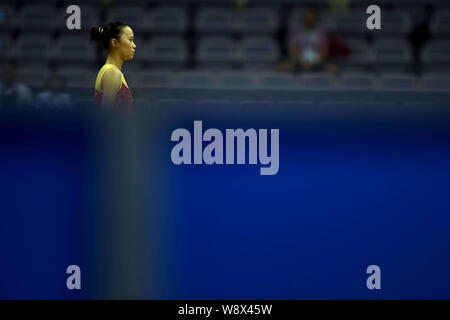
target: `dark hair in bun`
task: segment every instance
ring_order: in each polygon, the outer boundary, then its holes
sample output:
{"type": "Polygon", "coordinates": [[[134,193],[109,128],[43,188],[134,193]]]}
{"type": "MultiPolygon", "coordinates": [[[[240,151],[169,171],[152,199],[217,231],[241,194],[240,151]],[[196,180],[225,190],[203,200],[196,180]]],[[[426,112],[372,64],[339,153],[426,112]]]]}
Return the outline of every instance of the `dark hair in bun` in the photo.
{"type": "Polygon", "coordinates": [[[123,22],[115,21],[108,24],[104,26],[100,26],[91,28],[91,40],[96,42],[104,48],[108,49],[109,44],[109,40],[114,38],[118,38],[123,28],[129,26],[123,22]]]}

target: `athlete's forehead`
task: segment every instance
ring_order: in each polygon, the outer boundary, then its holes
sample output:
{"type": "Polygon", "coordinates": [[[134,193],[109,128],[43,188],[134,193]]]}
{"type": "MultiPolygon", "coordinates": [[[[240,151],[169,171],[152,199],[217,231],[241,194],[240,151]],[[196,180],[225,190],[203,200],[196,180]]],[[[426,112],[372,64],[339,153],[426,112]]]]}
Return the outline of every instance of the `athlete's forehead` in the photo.
{"type": "Polygon", "coordinates": [[[123,28],[122,31],[124,36],[129,37],[134,37],[133,30],[128,26],[127,26],[123,28]]]}

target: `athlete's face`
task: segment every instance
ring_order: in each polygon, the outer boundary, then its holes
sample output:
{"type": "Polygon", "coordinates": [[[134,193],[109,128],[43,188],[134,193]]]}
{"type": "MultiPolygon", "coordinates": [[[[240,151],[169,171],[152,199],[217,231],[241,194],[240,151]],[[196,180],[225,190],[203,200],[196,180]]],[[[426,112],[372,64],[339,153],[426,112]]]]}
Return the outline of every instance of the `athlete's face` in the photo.
{"type": "Polygon", "coordinates": [[[135,53],[136,47],[136,46],[134,42],[134,37],[133,30],[129,27],[128,26],[123,28],[121,33],[120,36],[118,44],[118,49],[123,60],[128,60],[133,59],[135,53]]]}

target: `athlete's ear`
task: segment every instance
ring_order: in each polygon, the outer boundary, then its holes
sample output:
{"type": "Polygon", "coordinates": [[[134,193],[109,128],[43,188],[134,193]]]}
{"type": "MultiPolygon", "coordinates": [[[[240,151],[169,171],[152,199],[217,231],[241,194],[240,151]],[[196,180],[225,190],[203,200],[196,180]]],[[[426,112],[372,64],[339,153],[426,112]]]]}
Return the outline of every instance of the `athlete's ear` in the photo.
{"type": "Polygon", "coordinates": [[[112,40],[112,44],[116,49],[119,45],[118,40],[115,38],[113,38],[112,40]]]}

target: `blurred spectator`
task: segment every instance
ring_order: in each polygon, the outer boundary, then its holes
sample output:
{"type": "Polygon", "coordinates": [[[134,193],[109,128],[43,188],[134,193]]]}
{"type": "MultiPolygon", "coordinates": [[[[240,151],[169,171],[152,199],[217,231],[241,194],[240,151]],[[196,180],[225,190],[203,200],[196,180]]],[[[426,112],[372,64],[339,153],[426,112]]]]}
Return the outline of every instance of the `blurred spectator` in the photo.
{"type": "Polygon", "coordinates": [[[64,87],[64,80],[60,75],[56,74],[52,74],[49,78],[48,83],[49,90],[39,93],[36,99],[36,108],[68,108],[72,107],[72,100],[69,94],[63,91],[64,87]]]}
{"type": "Polygon", "coordinates": [[[19,82],[18,81],[17,72],[18,66],[14,63],[9,63],[4,67],[2,75],[2,82],[0,85],[0,106],[5,107],[5,106],[12,107],[30,107],[33,103],[33,99],[31,90],[25,85],[19,82]]]}
{"type": "Polygon", "coordinates": [[[319,13],[317,9],[312,7],[309,7],[304,10],[302,22],[298,30],[289,36],[288,51],[291,65],[296,69],[303,71],[323,70],[329,57],[329,44],[328,35],[323,26],[320,25],[319,18],[319,13]]]}
{"type": "MultiPolygon", "coordinates": [[[[330,61],[334,61],[332,60],[337,59],[347,58],[351,55],[351,51],[349,47],[345,41],[340,37],[334,34],[330,34],[329,36],[328,47],[328,57],[330,61]]],[[[331,63],[330,65],[327,67],[330,67],[331,63]]]]}
{"type": "Polygon", "coordinates": [[[234,10],[237,15],[241,15],[244,11],[246,8],[248,4],[249,0],[233,0],[233,4],[234,10]]]}
{"type": "Polygon", "coordinates": [[[412,30],[409,35],[408,39],[411,46],[412,55],[414,64],[413,67],[416,72],[420,72],[421,66],[421,55],[424,47],[426,43],[430,38],[431,35],[430,30],[430,23],[433,12],[433,9],[431,5],[427,4],[424,9],[413,15],[415,23],[412,30]]]}
{"type": "MultiPolygon", "coordinates": [[[[340,59],[347,58],[350,56],[351,52],[350,48],[340,35],[334,32],[330,32],[328,35],[328,61],[333,62],[340,59]]],[[[328,0],[328,14],[330,18],[335,21],[339,20],[341,16],[349,12],[350,8],[350,0],[328,0]]],[[[330,64],[328,68],[331,71],[338,72],[338,66],[330,64]]]]}
{"type": "Polygon", "coordinates": [[[328,11],[331,16],[338,16],[343,14],[349,11],[349,0],[328,0],[328,11]]]}

